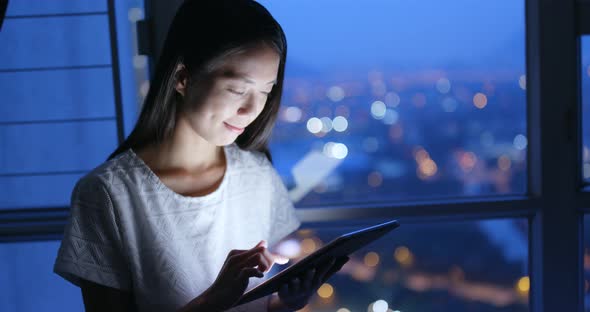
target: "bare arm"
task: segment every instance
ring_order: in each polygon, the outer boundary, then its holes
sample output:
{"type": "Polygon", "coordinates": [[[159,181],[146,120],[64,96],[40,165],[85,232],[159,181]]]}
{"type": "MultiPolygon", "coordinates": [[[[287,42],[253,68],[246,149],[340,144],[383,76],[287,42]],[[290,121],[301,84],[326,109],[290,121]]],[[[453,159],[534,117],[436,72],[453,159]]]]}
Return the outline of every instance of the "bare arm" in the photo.
{"type": "Polygon", "coordinates": [[[84,279],[81,286],[82,294],[86,312],[103,311],[110,311],[114,312],[123,311],[137,311],[133,298],[133,296],[131,292],[121,290],[101,285],[85,280],[84,279]]]}

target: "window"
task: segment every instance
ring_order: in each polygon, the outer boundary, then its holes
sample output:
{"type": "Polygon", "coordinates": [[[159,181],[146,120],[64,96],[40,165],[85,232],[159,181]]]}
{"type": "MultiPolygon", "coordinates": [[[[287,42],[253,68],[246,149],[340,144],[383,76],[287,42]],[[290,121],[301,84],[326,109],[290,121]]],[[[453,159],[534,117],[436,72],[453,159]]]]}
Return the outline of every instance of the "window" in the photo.
{"type": "Polygon", "coordinates": [[[71,191],[78,178],[105,160],[114,149],[124,133],[128,134],[137,114],[138,102],[135,83],[147,73],[141,58],[133,59],[135,34],[130,30],[143,9],[143,0],[114,1],[110,0],[46,1],[9,0],[7,17],[0,32],[0,293],[0,311],[80,311],[84,309],[80,289],[53,273],[53,266],[67,217],[71,191]],[[116,38],[111,30],[111,24],[117,27],[116,38]]]}
{"type": "MultiPolygon", "coordinates": [[[[387,311],[441,311],[528,311],[528,295],[530,284],[528,273],[528,229],[526,219],[416,224],[406,224],[354,254],[342,270],[319,289],[315,298],[304,311],[387,311]]],[[[335,225],[322,227],[301,229],[278,246],[280,251],[300,259],[341,234],[359,228],[335,225]]]]}
{"type": "Polygon", "coordinates": [[[524,17],[524,1],[477,2],[424,0],[416,2],[368,1],[262,1],[283,25],[289,42],[289,49],[283,105],[271,145],[275,163],[300,207],[309,206],[453,197],[517,194],[526,193],[526,97],[524,17]]]}

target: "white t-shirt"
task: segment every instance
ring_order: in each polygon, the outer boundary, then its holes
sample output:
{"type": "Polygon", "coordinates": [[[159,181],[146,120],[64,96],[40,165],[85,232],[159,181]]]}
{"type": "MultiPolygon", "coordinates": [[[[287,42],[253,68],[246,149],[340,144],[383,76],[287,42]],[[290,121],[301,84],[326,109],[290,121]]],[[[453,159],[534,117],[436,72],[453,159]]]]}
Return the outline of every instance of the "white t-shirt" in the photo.
{"type": "MultiPolygon", "coordinates": [[[[250,249],[264,238],[270,247],[298,228],[300,224],[286,190],[273,166],[262,153],[245,151],[234,144],[225,147],[226,171],[220,185],[213,193],[200,197],[187,197],[170,190],[131,149],[104,163],[79,180],[72,194],[71,213],[54,267],[54,272],[76,285],[83,279],[114,288],[132,291],[139,311],[174,311],[198,296],[214,282],[230,250],[235,249],[250,249]]],[[[233,311],[267,311],[268,298],[263,298],[231,310],[233,311]]],[[[251,278],[249,288],[261,283],[261,279],[251,278]]]]}

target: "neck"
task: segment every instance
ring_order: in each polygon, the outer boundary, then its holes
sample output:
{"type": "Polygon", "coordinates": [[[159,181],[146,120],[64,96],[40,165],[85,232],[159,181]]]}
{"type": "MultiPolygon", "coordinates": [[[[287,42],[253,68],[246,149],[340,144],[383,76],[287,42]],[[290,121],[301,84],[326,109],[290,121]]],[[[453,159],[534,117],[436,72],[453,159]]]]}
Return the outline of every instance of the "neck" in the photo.
{"type": "Polygon", "coordinates": [[[158,145],[154,145],[146,148],[140,152],[143,159],[152,167],[160,170],[173,169],[182,169],[189,172],[198,172],[217,165],[224,161],[223,152],[223,148],[210,143],[195,133],[185,118],[178,117],[172,137],[158,145]]]}

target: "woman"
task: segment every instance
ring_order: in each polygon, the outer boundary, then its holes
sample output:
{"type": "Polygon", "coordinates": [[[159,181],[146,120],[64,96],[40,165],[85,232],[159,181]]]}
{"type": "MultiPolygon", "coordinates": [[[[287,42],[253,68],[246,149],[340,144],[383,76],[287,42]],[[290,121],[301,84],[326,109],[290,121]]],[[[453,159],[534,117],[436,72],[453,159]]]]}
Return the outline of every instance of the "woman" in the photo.
{"type": "MultiPolygon", "coordinates": [[[[267,142],[279,108],[286,58],[286,41],[282,29],[266,9],[252,0],[188,0],[179,9],[171,25],[153,81],[136,126],[125,142],[100,166],[78,181],[72,195],[71,217],[53,271],[81,288],[86,309],[90,311],[220,311],[232,308],[246,289],[258,283],[275,262],[285,263],[286,259],[267,249],[300,226],[281,180],[270,163],[267,142]]],[[[320,285],[340,268],[347,259],[338,259],[314,269],[285,285],[276,294],[233,308],[239,311],[289,311],[302,308],[320,285]]]]}

